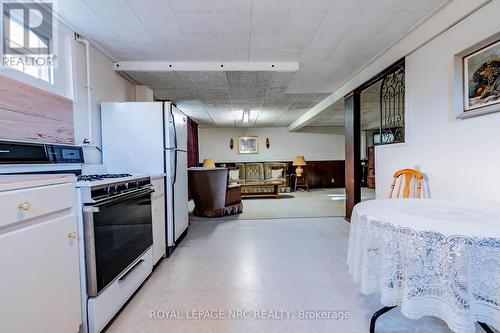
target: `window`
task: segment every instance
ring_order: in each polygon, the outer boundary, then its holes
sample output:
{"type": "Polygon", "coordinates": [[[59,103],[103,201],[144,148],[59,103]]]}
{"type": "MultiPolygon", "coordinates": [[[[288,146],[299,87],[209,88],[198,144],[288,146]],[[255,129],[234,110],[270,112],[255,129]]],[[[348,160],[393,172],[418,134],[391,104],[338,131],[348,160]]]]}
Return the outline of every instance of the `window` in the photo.
{"type": "Polygon", "coordinates": [[[7,10],[5,9],[3,13],[4,32],[8,25],[9,35],[4,33],[4,50],[6,45],[10,46],[10,55],[15,57],[8,57],[9,61],[4,60],[4,65],[34,77],[53,84],[53,65],[47,61],[46,54],[51,54],[51,40],[43,35],[23,26],[23,10],[7,10]],[[29,47],[24,45],[24,36],[26,30],[29,35],[29,47]],[[47,53],[42,55],[36,51],[43,48],[49,49],[47,53]],[[37,65],[42,58],[45,59],[42,66],[37,65]]]}

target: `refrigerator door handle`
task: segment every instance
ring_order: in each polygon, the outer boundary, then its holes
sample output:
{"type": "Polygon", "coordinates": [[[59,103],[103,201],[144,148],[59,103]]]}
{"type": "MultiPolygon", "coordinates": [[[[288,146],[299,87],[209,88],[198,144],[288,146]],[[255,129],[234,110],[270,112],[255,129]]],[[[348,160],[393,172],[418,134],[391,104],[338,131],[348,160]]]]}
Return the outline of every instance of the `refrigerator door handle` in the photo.
{"type": "Polygon", "coordinates": [[[177,149],[177,132],[176,127],[175,118],[172,107],[170,110],[170,113],[172,118],[172,122],[174,138],[174,148],[177,149]]]}
{"type": "Polygon", "coordinates": [[[177,150],[174,150],[174,167],[173,184],[177,183],[176,182],[177,176],[177,154],[178,154],[177,150]]]}

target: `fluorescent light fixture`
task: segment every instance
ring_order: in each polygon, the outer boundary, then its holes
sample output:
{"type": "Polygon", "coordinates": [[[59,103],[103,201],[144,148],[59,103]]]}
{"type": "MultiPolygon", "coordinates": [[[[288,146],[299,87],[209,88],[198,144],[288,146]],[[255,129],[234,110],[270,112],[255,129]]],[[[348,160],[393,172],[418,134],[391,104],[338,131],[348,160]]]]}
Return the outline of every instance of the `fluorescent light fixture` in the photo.
{"type": "Polygon", "coordinates": [[[242,122],[246,124],[247,123],[249,122],[249,118],[250,112],[249,110],[244,110],[243,113],[242,122]]]}

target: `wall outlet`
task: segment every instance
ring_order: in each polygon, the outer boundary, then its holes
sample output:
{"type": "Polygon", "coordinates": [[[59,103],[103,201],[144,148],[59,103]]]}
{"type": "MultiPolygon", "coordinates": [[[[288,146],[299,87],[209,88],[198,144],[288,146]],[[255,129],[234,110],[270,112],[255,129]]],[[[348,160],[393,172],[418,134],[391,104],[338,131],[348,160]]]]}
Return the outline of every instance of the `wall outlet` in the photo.
{"type": "Polygon", "coordinates": [[[331,183],[335,183],[335,179],[333,178],[331,178],[331,183]]]}

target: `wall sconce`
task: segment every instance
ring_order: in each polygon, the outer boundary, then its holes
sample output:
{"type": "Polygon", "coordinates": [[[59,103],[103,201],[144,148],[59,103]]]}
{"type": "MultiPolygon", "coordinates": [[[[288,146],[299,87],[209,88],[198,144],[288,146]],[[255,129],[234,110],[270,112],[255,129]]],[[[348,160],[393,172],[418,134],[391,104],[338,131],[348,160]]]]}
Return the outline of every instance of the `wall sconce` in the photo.
{"type": "Polygon", "coordinates": [[[232,137],[230,140],[230,142],[229,146],[232,151],[234,147],[234,142],[232,137]]]}
{"type": "Polygon", "coordinates": [[[266,138],[265,145],[266,143],[266,148],[269,149],[270,147],[270,142],[269,138],[266,138]]]}

